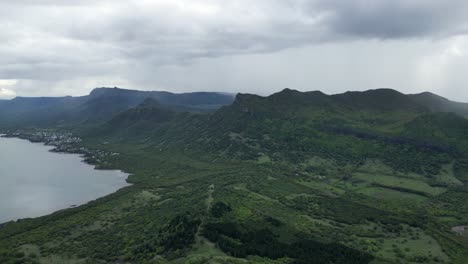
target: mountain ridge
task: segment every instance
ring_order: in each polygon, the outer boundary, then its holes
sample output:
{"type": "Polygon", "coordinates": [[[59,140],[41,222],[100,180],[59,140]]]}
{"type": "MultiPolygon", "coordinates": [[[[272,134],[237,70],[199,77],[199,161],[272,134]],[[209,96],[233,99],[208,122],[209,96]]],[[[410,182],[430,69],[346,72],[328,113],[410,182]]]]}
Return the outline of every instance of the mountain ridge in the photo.
{"type": "MultiPolygon", "coordinates": [[[[459,102],[453,101],[441,96],[429,92],[425,92],[416,94],[405,94],[393,89],[385,88],[374,89],[363,91],[348,91],[343,93],[333,94],[326,94],[319,90],[313,91],[306,91],[304,92],[288,88],[286,88],[281,91],[267,96],[262,96],[254,94],[244,93],[240,93],[236,95],[235,102],[240,103],[254,98],[258,100],[270,100],[278,102],[283,102],[279,99],[286,97],[300,99],[302,102],[316,98],[324,98],[341,100],[344,104],[348,100],[352,101],[353,99],[366,97],[370,99],[379,99],[379,104],[383,101],[403,99],[409,103],[419,104],[429,108],[431,102],[432,103],[436,102],[456,105],[446,109],[448,110],[459,110],[466,107],[468,110],[468,103],[459,102]]],[[[465,114],[464,109],[462,114],[465,114]]]]}
{"type": "Polygon", "coordinates": [[[39,126],[88,124],[104,122],[111,118],[114,115],[137,106],[147,98],[153,98],[159,101],[163,105],[176,111],[210,112],[215,110],[224,105],[231,104],[234,98],[230,95],[208,92],[182,93],[178,94],[162,91],[143,91],[115,88],[97,88],[92,90],[89,95],[74,97],[69,96],[61,97],[17,97],[13,99],[4,101],[0,101],[0,124],[7,125],[21,126],[23,124],[29,124],[35,126],[39,126]]]}

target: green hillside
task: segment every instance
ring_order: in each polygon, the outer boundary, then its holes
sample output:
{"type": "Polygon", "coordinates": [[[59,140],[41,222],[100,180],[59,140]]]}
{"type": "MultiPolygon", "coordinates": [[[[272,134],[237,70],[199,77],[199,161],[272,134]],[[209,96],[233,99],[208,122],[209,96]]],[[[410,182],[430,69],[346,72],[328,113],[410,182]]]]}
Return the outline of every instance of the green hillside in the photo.
{"type": "MultiPolygon", "coordinates": [[[[157,98],[150,97],[127,109],[114,114],[105,121],[88,126],[74,125],[74,132],[84,140],[76,146],[120,155],[106,155],[98,160],[88,159],[103,168],[116,168],[132,173],[128,180],[132,185],[110,195],[76,208],[60,211],[48,216],[0,225],[0,263],[461,263],[468,259],[468,233],[457,234],[451,231],[452,227],[468,225],[468,144],[468,122],[463,104],[426,94],[407,95],[388,89],[330,95],[319,92],[302,92],[286,89],[267,97],[238,93],[233,103],[211,113],[177,111],[157,98]]],[[[28,139],[37,128],[21,128],[20,136],[28,139]]],[[[115,112],[97,105],[95,113],[115,112]]],[[[113,96],[102,100],[114,102],[113,96]]]]}

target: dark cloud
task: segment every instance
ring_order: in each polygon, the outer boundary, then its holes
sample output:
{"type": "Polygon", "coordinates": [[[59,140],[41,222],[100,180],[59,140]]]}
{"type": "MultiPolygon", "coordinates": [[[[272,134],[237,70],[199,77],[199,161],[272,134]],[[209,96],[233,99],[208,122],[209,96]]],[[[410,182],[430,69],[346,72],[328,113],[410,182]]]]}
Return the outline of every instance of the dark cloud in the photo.
{"type": "Polygon", "coordinates": [[[446,1],[430,0],[414,0],[410,1],[404,0],[356,0],[354,1],[316,1],[311,6],[312,11],[321,10],[330,14],[326,22],[331,30],[338,34],[342,34],[364,38],[381,38],[385,39],[425,37],[434,38],[445,37],[463,32],[468,29],[468,18],[465,11],[468,10],[468,2],[463,0],[450,0],[446,1]]]}

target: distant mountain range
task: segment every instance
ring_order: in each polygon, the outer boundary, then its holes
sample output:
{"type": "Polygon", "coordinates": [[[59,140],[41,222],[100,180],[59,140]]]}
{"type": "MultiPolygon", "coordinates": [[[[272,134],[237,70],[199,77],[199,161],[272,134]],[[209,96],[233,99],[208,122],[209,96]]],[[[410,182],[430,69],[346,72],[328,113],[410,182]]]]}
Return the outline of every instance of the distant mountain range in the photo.
{"type": "Polygon", "coordinates": [[[27,124],[33,126],[45,126],[83,124],[91,124],[106,121],[115,115],[138,105],[148,98],[155,99],[162,105],[175,111],[204,112],[210,112],[215,110],[222,106],[232,103],[233,99],[233,95],[211,92],[203,92],[185,93],[177,94],[168,92],[154,91],[142,91],[113,88],[96,88],[88,96],[74,97],[18,97],[11,100],[6,100],[0,101],[0,124],[11,126],[19,126],[27,124]]]}

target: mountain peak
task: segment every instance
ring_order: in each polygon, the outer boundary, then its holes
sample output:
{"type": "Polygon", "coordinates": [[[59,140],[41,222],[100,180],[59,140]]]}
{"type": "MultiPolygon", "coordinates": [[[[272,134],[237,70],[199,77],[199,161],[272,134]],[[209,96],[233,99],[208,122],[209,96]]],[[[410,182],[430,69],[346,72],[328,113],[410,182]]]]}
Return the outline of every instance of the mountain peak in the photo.
{"type": "Polygon", "coordinates": [[[284,88],[283,90],[275,94],[287,94],[300,93],[300,91],[294,89],[288,88],[284,88]]]}
{"type": "Polygon", "coordinates": [[[405,96],[405,94],[391,88],[378,88],[376,89],[371,89],[363,91],[348,91],[342,94],[336,94],[339,95],[348,95],[352,94],[356,95],[358,94],[362,95],[381,96],[386,96],[390,95],[397,96],[405,96]]]}
{"type": "Polygon", "coordinates": [[[333,99],[341,104],[341,105],[358,109],[365,109],[383,111],[406,110],[415,111],[422,111],[423,109],[417,104],[408,96],[398,91],[388,88],[379,88],[381,89],[376,89],[364,91],[349,91],[345,93],[341,94],[332,95],[333,99]]]}
{"type": "Polygon", "coordinates": [[[108,87],[98,87],[100,88],[95,88],[91,91],[89,95],[92,97],[107,95],[113,95],[111,96],[120,95],[125,95],[131,93],[137,93],[141,91],[127,89],[115,87],[112,88],[108,87]]]}
{"type": "Polygon", "coordinates": [[[276,102],[288,103],[317,103],[323,100],[326,100],[329,96],[320,91],[313,91],[303,92],[296,90],[288,88],[286,88],[281,91],[273,94],[268,97],[267,98],[276,102]]]}

